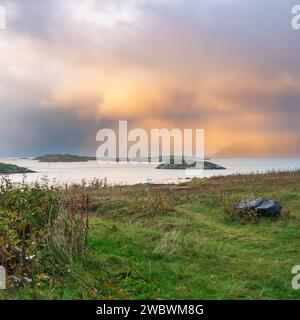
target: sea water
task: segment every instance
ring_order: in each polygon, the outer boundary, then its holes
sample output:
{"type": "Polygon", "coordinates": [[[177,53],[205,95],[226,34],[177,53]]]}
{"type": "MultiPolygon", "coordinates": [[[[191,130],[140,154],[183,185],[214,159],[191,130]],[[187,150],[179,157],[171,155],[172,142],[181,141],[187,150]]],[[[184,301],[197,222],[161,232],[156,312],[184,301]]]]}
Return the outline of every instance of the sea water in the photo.
{"type": "MultiPolygon", "coordinates": [[[[66,163],[43,163],[31,159],[11,158],[0,159],[0,162],[12,164],[30,169],[37,172],[25,175],[21,174],[9,175],[9,178],[14,182],[24,182],[29,183],[47,181],[52,184],[61,183],[65,184],[78,183],[83,181],[90,182],[95,179],[103,180],[107,179],[108,183],[119,184],[158,183],[176,183],[184,181],[186,177],[185,170],[160,170],[156,169],[157,163],[114,163],[104,162],[98,163],[97,161],[66,163]]],[[[200,177],[210,177],[220,175],[255,173],[260,173],[274,170],[276,171],[300,169],[300,158],[215,158],[209,160],[226,168],[226,170],[204,170],[200,177]]]]}

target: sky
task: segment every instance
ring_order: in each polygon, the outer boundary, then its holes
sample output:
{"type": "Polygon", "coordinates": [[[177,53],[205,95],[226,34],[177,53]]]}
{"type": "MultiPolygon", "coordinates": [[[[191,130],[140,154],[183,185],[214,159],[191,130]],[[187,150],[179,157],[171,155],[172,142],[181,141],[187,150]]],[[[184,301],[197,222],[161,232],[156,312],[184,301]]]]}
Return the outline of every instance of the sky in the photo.
{"type": "Polygon", "coordinates": [[[212,154],[223,148],[245,142],[259,144],[265,141],[279,145],[288,144],[300,138],[300,32],[291,28],[291,10],[300,0],[42,0],[0,0],[0,4],[5,2],[7,26],[6,30],[0,31],[0,156],[32,156],[46,153],[67,152],[94,155],[97,149],[96,132],[104,128],[114,128],[120,120],[128,120],[130,128],[180,128],[205,129],[206,143],[206,153],[212,154]]]}

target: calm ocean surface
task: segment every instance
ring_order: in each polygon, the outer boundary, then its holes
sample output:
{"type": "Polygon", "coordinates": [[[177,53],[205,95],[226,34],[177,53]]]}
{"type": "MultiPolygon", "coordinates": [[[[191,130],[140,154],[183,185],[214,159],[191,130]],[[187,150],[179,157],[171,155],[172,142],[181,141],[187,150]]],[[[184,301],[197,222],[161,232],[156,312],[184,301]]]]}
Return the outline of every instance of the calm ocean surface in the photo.
{"type": "MultiPolygon", "coordinates": [[[[158,164],[137,163],[125,164],[105,163],[107,162],[99,163],[94,161],[79,163],[40,163],[36,161],[28,159],[12,158],[2,158],[0,162],[14,164],[25,167],[37,172],[25,175],[19,174],[9,176],[13,182],[20,182],[24,181],[27,183],[40,182],[46,178],[51,184],[62,183],[79,183],[83,180],[89,182],[96,178],[99,179],[107,179],[108,183],[126,184],[147,183],[145,182],[160,183],[176,183],[184,181],[188,177],[192,177],[193,173],[189,171],[188,173],[184,170],[160,170],[154,169],[158,164]]],[[[226,175],[240,173],[246,173],[265,172],[271,170],[287,170],[300,169],[300,158],[216,158],[209,160],[227,168],[226,170],[206,170],[197,176],[204,177],[209,177],[219,175],[226,175]]]]}

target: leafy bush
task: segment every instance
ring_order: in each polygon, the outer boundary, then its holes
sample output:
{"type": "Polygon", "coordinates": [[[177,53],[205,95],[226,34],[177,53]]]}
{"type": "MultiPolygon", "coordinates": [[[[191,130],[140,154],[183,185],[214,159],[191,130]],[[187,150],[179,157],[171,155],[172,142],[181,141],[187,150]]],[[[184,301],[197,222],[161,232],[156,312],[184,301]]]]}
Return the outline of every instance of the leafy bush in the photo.
{"type": "Polygon", "coordinates": [[[53,248],[62,244],[61,238],[64,237],[64,244],[59,248],[69,252],[68,257],[71,254],[77,254],[74,249],[74,243],[78,243],[80,237],[81,248],[86,236],[83,232],[86,232],[85,221],[76,217],[79,215],[67,209],[65,211],[62,206],[61,195],[56,188],[36,184],[32,186],[26,185],[21,185],[15,186],[8,179],[3,179],[0,184],[0,264],[6,267],[10,286],[17,286],[29,284],[37,284],[49,279],[52,275],[54,268],[58,261],[58,249],[54,251],[53,248]],[[62,233],[58,225],[63,226],[66,232],[62,233]],[[78,223],[85,226],[79,228],[78,223]],[[56,239],[60,238],[60,242],[56,239]]]}
{"type": "Polygon", "coordinates": [[[25,185],[16,187],[8,180],[4,179],[1,183],[0,188],[0,264],[5,266],[9,275],[12,277],[14,284],[19,284],[25,281],[31,282],[33,278],[33,273],[40,271],[43,257],[41,253],[45,247],[47,232],[52,220],[56,219],[59,212],[59,200],[52,189],[45,186],[36,185],[32,187],[25,185]]]}

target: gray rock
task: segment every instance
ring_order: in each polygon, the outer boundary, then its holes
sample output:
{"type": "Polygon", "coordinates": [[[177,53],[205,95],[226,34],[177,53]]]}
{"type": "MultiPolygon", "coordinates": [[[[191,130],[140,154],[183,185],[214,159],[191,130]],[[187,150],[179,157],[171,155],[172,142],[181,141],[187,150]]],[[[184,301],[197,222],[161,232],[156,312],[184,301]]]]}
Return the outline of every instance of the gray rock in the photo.
{"type": "Polygon", "coordinates": [[[252,209],[256,210],[259,215],[264,216],[277,216],[281,214],[282,207],[283,206],[276,201],[271,199],[258,198],[260,199],[248,200],[243,200],[234,207],[239,210],[248,209],[252,209]]]}
{"type": "Polygon", "coordinates": [[[259,206],[264,202],[264,199],[262,198],[258,198],[260,199],[250,200],[242,200],[237,206],[236,204],[236,209],[245,209],[247,208],[254,209],[259,206]]]}

